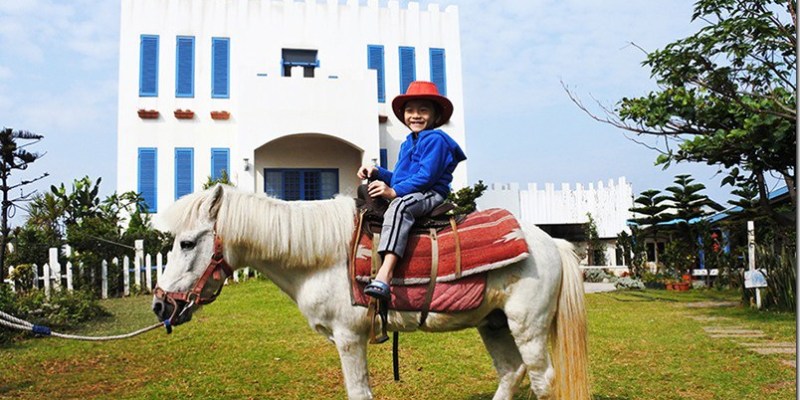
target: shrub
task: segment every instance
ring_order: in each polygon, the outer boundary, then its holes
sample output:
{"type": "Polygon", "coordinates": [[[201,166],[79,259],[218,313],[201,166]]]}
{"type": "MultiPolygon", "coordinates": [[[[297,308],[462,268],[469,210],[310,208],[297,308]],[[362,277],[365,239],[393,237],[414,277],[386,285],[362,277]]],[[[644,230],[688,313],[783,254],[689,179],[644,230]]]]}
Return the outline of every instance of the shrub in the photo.
{"type": "Polygon", "coordinates": [[[641,290],[645,289],[645,284],[641,280],[627,277],[619,278],[615,283],[615,288],[620,289],[632,289],[641,290]]]}
{"type": "MultiPolygon", "coordinates": [[[[37,325],[44,325],[56,330],[74,329],[82,323],[110,315],[107,311],[100,306],[95,298],[91,293],[83,291],[68,292],[64,291],[56,291],[51,294],[51,299],[47,299],[43,291],[35,290],[23,294],[15,295],[7,285],[0,285],[0,310],[37,325]]],[[[23,332],[0,326],[0,344],[8,343],[23,332]]]]}
{"type": "Polygon", "coordinates": [[[589,269],[584,272],[584,281],[593,283],[606,282],[613,282],[617,280],[617,277],[613,275],[608,273],[602,269],[589,269]]]}

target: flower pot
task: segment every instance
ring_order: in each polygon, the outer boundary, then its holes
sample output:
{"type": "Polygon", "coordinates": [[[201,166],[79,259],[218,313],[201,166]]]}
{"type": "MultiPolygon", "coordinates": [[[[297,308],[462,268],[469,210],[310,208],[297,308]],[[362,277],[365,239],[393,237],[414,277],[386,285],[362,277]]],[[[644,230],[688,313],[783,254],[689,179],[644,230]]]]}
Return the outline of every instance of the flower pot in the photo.
{"type": "Polygon", "coordinates": [[[177,119],[193,119],[194,117],[194,112],[190,110],[184,110],[178,109],[174,111],[174,114],[177,119]]]}
{"type": "Polygon", "coordinates": [[[673,284],[673,289],[676,291],[688,291],[689,289],[689,283],[685,282],[679,282],[681,283],[677,283],[673,284]]]}
{"type": "Polygon", "coordinates": [[[151,110],[139,109],[137,112],[139,117],[142,119],[157,119],[159,116],[159,112],[156,110],[151,110]]]}
{"type": "Polygon", "coordinates": [[[211,114],[211,118],[215,120],[228,120],[230,117],[230,112],[226,111],[211,111],[210,114],[211,114]]]}

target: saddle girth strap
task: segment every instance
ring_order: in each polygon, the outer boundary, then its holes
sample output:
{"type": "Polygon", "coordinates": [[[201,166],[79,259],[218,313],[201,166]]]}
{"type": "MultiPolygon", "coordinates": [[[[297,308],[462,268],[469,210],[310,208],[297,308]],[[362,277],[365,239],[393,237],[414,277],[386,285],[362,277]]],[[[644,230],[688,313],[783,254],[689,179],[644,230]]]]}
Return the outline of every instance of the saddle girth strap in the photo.
{"type": "Polygon", "coordinates": [[[430,280],[427,288],[424,302],[421,311],[419,326],[423,326],[428,316],[433,297],[438,271],[439,256],[438,237],[435,229],[431,228],[430,230],[431,248],[431,271],[430,280]]]}

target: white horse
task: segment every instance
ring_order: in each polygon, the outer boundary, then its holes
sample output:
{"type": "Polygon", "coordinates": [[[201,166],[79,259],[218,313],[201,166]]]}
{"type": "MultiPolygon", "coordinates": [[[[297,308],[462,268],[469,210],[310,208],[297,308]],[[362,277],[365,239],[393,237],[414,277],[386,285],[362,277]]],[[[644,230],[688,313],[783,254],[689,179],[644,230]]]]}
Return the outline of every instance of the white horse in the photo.
{"type": "MultiPolygon", "coordinates": [[[[295,302],[313,329],[325,336],[336,345],[340,357],[348,399],[372,399],[367,366],[367,344],[370,324],[366,308],[352,305],[348,275],[348,258],[352,244],[356,212],[353,198],[339,197],[333,200],[285,202],[264,195],[239,192],[229,187],[218,185],[211,189],[184,197],[167,210],[164,217],[175,237],[172,253],[153,302],[153,309],[160,318],[178,324],[189,320],[198,303],[206,302],[214,289],[203,288],[204,298],[199,294],[187,296],[199,281],[216,283],[218,292],[225,275],[203,273],[217,268],[209,265],[215,246],[220,249],[226,261],[234,267],[251,266],[267,276],[295,302]],[[165,293],[182,294],[171,299],[165,293]]],[[[424,326],[419,327],[419,312],[389,312],[388,328],[392,331],[422,331],[438,332],[477,327],[499,376],[499,384],[493,399],[511,399],[527,371],[532,390],[539,399],[588,399],[586,320],[582,282],[575,253],[568,242],[553,239],[533,225],[522,225],[531,254],[526,260],[489,272],[484,302],[478,309],[451,314],[431,312],[424,326]]]]}

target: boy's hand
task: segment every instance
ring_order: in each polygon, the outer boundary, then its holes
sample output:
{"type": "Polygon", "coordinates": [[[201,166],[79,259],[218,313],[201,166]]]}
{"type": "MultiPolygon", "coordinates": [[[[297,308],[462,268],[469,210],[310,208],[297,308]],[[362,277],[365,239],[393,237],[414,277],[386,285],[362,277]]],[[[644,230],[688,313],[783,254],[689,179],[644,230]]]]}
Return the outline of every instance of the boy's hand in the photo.
{"type": "Polygon", "coordinates": [[[368,186],[368,192],[370,196],[374,198],[378,197],[382,197],[388,200],[391,200],[397,197],[396,193],[392,187],[388,186],[385,182],[379,181],[372,181],[368,186]]]}
{"type": "Polygon", "coordinates": [[[360,167],[357,173],[358,178],[364,180],[362,179],[367,179],[377,172],[377,168],[375,166],[371,165],[365,165],[361,167],[360,167]]]}

